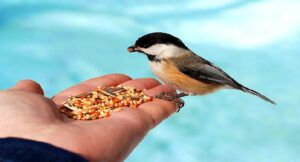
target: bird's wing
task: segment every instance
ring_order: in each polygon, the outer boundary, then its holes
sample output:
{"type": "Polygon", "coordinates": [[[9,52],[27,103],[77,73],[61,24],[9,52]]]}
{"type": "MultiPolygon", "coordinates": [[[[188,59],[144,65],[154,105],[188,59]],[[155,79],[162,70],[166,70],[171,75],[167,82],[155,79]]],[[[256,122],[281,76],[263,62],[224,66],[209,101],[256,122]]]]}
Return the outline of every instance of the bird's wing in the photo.
{"type": "Polygon", "coordinates": [[[186,59],[182,61],[183,60],[179,61],[182,62],[180,64],[176,64],[179,70],[179,71],[188,76],[200,81],[211,84],[217,84],[226,85],[233,88],[240,89],[242,85],[237,82],[226,73],[222,70],[208,61],[194,54],[190,57],[193,57],[193,59],[186,59]]]}

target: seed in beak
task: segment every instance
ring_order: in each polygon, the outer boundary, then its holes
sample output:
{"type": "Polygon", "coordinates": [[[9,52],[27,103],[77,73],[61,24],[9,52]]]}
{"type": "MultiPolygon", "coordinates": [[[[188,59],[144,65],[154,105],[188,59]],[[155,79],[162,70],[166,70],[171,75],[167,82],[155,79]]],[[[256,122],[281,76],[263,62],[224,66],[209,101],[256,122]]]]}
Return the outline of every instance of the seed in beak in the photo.
{"type": "Polygon", "coordinates": [[[136,51],[136,47],[135,46],[131,46],[127,48],[128,52],[135,52],[136,51]]]}

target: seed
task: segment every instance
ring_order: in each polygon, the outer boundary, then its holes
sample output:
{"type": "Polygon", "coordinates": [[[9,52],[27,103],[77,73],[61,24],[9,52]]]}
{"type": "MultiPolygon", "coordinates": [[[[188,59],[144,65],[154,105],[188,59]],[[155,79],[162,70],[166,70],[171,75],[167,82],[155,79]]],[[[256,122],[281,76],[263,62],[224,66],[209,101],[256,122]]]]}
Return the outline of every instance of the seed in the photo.
{"type": "Polygon", "coordinates": [[[113,100],[110,100],[109,102],[109,106],[113,106],[114,104],[113,100]]]}
{"type": "Polygon", "coordinates": [[[105,112],[104,117],[109,117],[110,116],[110,112],[105,112]]]}
{"type": "Polygon", "coordinates": [[[135,103],[134,105],[130,105],[131,108],[137,108],[137,105],[135,103]]]}
{"type": "Polygon", "coordinates": [[[93,105],[92,104],[92,102],[87,101],[83,103],[82,104],[82,105],[87,106],[93,105]]]}
{"type": "Polygon", "coordinates": [[[114,100],[115,104],[116,102],[120,102],[122,100],[118,98],[115,98],[114,100]]]}
{"type": "Polygon", "coordinates": [[[94,113],[95,111],[94,107],[93,109],[92,107],[91,110],[90,108],[88,112],[90,113],[94,113]]]}
{"type": "Polygon", "coordinates": [[[115,108],[114,110],[115,112],[119,112],[123,110],[122,109],[120,106],[119,108],[115,108]]]}
{"type": "Polygon", "coordinates": [[[126,106],[130,105],[129,104],[127,100],[124,100],[124,105],[126,106]]]}

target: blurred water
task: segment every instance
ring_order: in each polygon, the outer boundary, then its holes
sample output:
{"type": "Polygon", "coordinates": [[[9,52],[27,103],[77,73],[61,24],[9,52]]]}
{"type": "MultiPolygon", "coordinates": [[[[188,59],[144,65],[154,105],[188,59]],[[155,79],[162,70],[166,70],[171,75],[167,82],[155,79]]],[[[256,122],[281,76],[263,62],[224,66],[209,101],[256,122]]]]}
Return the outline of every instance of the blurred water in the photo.
{"type": "Polygon", "coordinates": [[[0,0],[0,89],[5,89],[11,87],[19,80],[29,78],[40,83],[49,97],[66,88],[87,79],[111,73],[125,73],[134,78],[149,77],[154,77],[147,63],[145,56],[136,54],[131,55],[125,50],[128,46],[133,44],[138,37],[147,33],[157,31],[168,32],[181,38],[190,49],[216,64],[242,83],[258,91],[275,100],[279,104],[274,106],[253,96],[231,90],[222,90],[212,95],[185,98],[186,105],[182,111],[172,116],[152,131],[129,157],[127,161],[134,162],[142,161],[146,162],[159,161],[186,161],[190,162],[207,161],[258,161],[283,162],[300,160],[300,122],[299,117],[300,77],[300,45],[300,0],[272,0],[267,1],[257,0],[248,1],[236,0],[188,1],[179,0],[157,1],[136,1],[130,0],[124,1],[112,0],[108,1],[36,0],[0,0]]]}

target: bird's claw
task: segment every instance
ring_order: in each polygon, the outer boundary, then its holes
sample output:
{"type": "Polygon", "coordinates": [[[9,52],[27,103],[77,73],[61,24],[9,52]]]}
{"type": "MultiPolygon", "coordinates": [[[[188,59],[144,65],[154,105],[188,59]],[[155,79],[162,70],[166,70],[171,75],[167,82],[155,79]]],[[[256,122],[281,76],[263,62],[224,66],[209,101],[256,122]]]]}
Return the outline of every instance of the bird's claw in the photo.
{"type": "Polygon", "coordinates": [[[184,101],[181,99],[176,95],[171,94],[166,92],[163,92],[159,94],[160,95],[154,96],[152,97],[162,99],[170,101],[175,104],[176,108],[177,106],[178,108],[177,112],[181,111],[180,110],[184,105],[184,101]]]}

